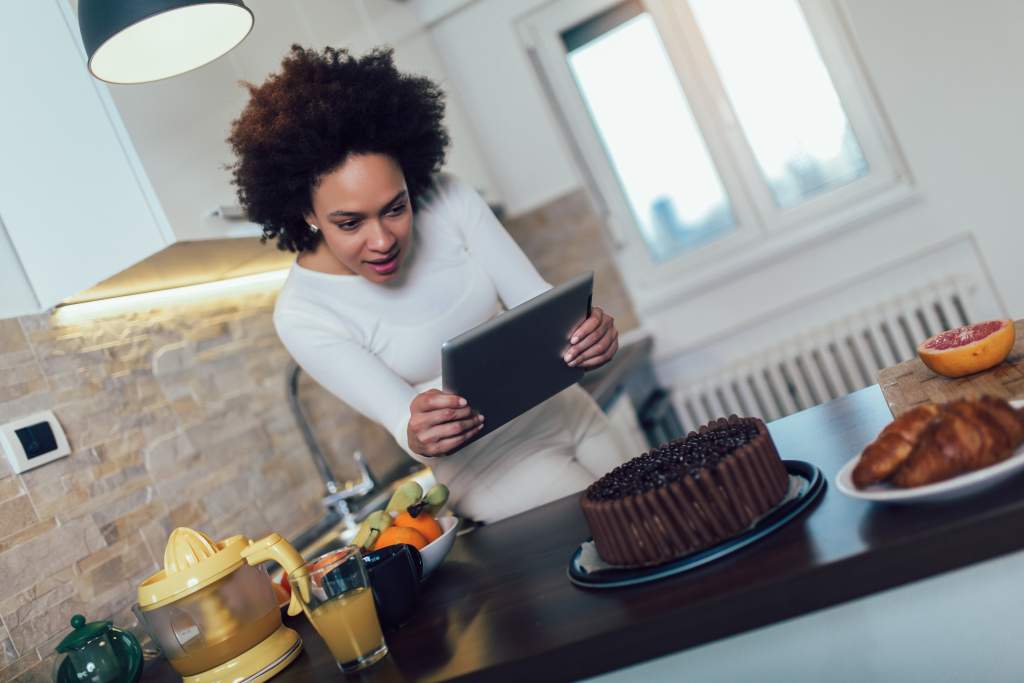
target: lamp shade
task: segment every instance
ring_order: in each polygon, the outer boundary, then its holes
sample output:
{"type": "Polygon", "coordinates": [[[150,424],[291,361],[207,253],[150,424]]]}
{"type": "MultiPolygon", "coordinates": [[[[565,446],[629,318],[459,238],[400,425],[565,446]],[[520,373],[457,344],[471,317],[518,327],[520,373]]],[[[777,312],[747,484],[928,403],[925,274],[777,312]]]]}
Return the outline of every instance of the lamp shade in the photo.
{"type": "Polygon", "coordinates": [[[88,59],[89,70],[96,78],[113,83],[137,83],[158,80],[190,71],[212,61],[232,49],[247,36],[253,25],[253,15],[241,0],[80,0],[78,8],[79,25],[88,59]]]}

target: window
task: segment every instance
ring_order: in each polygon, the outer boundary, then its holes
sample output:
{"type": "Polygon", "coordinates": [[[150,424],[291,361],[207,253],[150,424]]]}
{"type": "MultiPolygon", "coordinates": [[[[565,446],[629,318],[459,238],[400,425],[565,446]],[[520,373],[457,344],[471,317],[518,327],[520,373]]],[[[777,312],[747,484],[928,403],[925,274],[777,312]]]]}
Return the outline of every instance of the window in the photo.
{"type": "Polygon", "coordinates": [[[640,230],[655,259],[663,260],[735,228],[735,221],[726,192],[650,15],[641,12],[593,38],[594,20],[564,35],[569,64],[640,230]],[[624,55],[628,55],[630,68],[620,68],[624,55]],[[637,71],[645,75],[637,79],[637,71]]]}
{"type": "Polygon", "coordinates": [[[907,195],[906,177],[845,37],[840,15],[829,3],[786,0],[558,0],[521,19],[520,29],[594,194],[604,202],[624,275],[642,309],[656,288],[665,296],[678,296],[680,289],[745,266],[825,232],[836,230],[907,195]]]}
{"type": "Polygon", "coordinates": [[[792,207],[819,193],[852,181],[867,174],[868,166],[808,26],[795,0],[752,1],[748,0],[693,0],[689,2],[730,102],[764,178],[780,207],[792,207]]]}

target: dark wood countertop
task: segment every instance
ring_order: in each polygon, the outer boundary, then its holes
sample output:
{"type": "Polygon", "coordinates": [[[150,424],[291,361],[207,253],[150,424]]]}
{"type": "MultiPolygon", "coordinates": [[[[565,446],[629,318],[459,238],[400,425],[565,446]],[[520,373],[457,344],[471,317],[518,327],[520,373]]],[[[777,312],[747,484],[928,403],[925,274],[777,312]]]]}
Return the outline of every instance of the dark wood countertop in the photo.
{"type": "MultiPolygon", "coordinates": [[[[1022,548],[1024,544],[1024,502],[1018,478],[982,495],[951,504],[888,508],[848,498],[830,487],[810,510],[773,535],[731,556],[687,574],[639,587],[607,591],[576,589],[566,577],[567,563],[576,546],[589,535],[576,497],[569,497],[460,537],[450,556],[426,586],[417,614],[404,628],[387,636],[391,655],[358,679],[380,681],[432,681],[459,678],[482,680],[567,680],[602,673],[793,617],[1022,548]]],[[[770,429],[783,458],[811,461],[822,469],[830,485],[840,467],[863,448],[891,418],[877,385],[772,423],[770,429]]],[[[304,618],[287,620],[305,639],[305,652],[274,680],[283,681],[338,680],[339,674],[326,648],[304,618]]],[[[145,680],[175,680],[167,663],[148,665],[145,680]]]]}

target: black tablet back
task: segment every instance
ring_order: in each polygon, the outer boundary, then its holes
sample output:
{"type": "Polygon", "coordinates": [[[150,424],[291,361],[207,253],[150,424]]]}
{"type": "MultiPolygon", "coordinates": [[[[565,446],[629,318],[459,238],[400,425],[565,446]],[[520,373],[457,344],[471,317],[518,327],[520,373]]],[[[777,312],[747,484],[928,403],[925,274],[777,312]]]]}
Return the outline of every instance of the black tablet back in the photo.
{"type": "Polygon", "coordinates": [[[569,367],[563,359],[571,333],[590,313],[593,279],[593,272],[587,272],[551,289],[444,343],[442,347],[442,381],[444,390],[464,397],[472,408],[485,416],[484,428],[470,441],[475,441],[579,380],[584,374],[583,367],[569,367]]]}

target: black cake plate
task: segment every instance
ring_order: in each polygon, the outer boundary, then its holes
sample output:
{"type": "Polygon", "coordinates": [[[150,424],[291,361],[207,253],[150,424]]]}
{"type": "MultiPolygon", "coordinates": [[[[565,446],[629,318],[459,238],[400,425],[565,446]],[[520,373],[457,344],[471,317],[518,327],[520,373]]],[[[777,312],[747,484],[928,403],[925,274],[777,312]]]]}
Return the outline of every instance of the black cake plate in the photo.
{"type": "Polygon", "coordinates": [[[825,478],[817,467],[807,462],[796,460],[783,460],[791,479],[791,485],[797,486],[796,492],[789,495],[786,500],[764,515],[745,532],[709,548],[654,566],[635,568],[621,568],[608,565],[588,571],[581,563],[585,545],[593,543],[591,538],[575,550],[569,565],[568,576],[572,583],[583,588],[602,589],[617,588],[637,585],[662,579],[689,571],[728,556],[762,539],[786,525],[807,508],[826,488],[825,478]]]}

